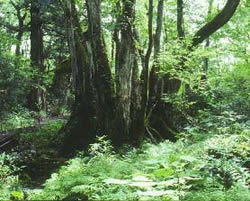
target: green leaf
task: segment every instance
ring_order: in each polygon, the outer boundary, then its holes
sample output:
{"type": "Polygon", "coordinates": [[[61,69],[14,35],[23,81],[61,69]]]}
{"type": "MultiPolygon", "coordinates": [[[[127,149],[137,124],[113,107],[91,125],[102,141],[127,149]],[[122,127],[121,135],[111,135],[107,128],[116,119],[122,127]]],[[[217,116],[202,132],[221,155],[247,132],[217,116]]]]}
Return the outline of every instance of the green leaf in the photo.
{"type": "Polygon", "coordinates": [[[14,192],[11,192],[11,196],[16,200],[23,200],[24,198],[23,192],[16,191],[12,191],[14,192]]]}
{"type": "Polygon", "coordinates": [[[192,163],[193,162],[197,160],[197,159],[191,156],[181,156],[180,159],[184,161],[192,163]]]}
{"type": "Polygon", "coordinates": [[[173,175],[175,171],[171,168],[163,168],[161,169],[155,170],[153,173],[154,176],[159,177],[169,177],[173,175]]]}

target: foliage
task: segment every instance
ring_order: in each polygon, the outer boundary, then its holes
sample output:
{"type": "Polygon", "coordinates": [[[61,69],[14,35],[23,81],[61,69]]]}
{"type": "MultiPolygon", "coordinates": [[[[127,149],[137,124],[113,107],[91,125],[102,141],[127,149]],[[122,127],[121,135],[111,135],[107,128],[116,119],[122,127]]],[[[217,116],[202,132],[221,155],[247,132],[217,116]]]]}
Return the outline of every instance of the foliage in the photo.
{"type": "Polygon", "coordinates": [[[242,62],[244,63],[239,63],[235,65],[233,69],[230,71],[226,71],[218,75],[211,78],[211,84],[215,93],[215,97],[216,101],[222,103],[220,104],[228,105],[233,111],[238,113],[239,114],[245,115],[249,117],[250,113],[249,108],[249,97],[250,91],[249,84],[250,72],[249,65],[250,64],[242,62]]]}
{"type": "Polygon", "coordinates": [[[185,200],[190,201],[231,201],[249,201],[249,195],[250,193],[248,188],[245,188],[241,186],[235,186],[230,190],[225,193],[226,192],[220,191],[213,191],[205,189],[203,191],[199,191],[195,193],[190,193],[185,200]]]}
{"type": "MultiPolygon", "coordinates": [[[[28,127],[26,132],[22,133],[18,136],[18,144],[9,151],[9,155],[2,154],[0,160],[4,164],[8,164],[5,166],[1,166],[1,179],[3,182],[8,184],[10,188],[14,188],[12,183],[4,182],[4,179],[13,178],[7,175],[19,175],[19,177],[12,176],[17,179],[17,185],[37,185],[44,179],[48,178],[48,174],[58,166],[61,163],[65,160],[60,158],[58,152],[59,152],[62,140],[62,135],[58,135],[59,130],[61,129],[64,124],[64,120],[54,120],[50,122],[45,122],[45,125],[39,125],[42,127],[28,127]]],[[[17,197],[22,194],[22,188],[20,187],[17,192],[11,196],[17,197]]]]}
{"type": "Polygon", "coordinates": [[[10,54],[6,53],[0,55],[0,72],[1,76],[0,81],[0,102],[1,116],[7,111],[12,111],[18,108],[15,106],[20,105],[24,105],[25,103],[25,97],[27,93],[29,90],[29,85],[31,84],[32,76],[32,72],[29,66],[29,61],[26,59],[20,57],[18,58],[10,54]]]}
{"type": "Polygon", "coordinates": [[[9,155],[5,153],[1,153],[0,156],[0,199],[3,200],[9,199],[11,196],[11,192],[17,188],[19,184],[18,176],[17,175],[21,168],[16,166],[16,162],[17,158],[13,155],[9,155]]]}
{"type": "Polygon", "coordinates": [[[56,155],[59,148],[61,144],[62,138],[63,137],[58,134],[59,131],[62,127],[64,123],[62,120],[54,120],[44,125],[40,128],[39,129],[32,132],[26,132],[21,134],[20,137],[20,141],[19,141],[21,146],[28,146],[35,151],[37,155],[43,156],[49,154],[56,155]]]}
{"type": "Polygon", "coordinates": [[[58,173],[54,173],[46,183],[43,191],[29,191],[29,198],[34,200],[39,199],[48,199],[52,200],[61,199],[66,199],[72,196],[76,199],[103,200],[187,200],[189,201],[200,200],[204,201],[221,200],[231,201],[238,200],[248,201],[250,193],[248,188],[250,179],[249,158],[250,150],[247,145],[250,143],[249,128],[238,126],[236,130],[233,123],[230,128],[225,130],[221,133],[219,131],[224,129],[210,129],[213,134],[208,138],[201,138],[194,142],[190,135],[197,135],[197,130],[191,129],[187,130],[187,136],[176,143],[172,143],[168,141],[163,142],[157,145],[146,143],[139,149],[131,149],[127,154],[115,154],[110,143],[103,138],[99,138],[96,143],[92,144],[89,149],[90,157],[83,152],[77,157],[68,161],[68,165],[61,167],[58,173]]]}
{"type": "Polygon", "coordinates": [[[13,111],[12,113],[4,114],[6,115],[2,116],[0,128],[1,131],[7,130],[11,130],[13,129],[27,127],[33,124],[35,120],[34,119],[31,112],[30,112],[25,108],[19,106],[18,108],[17,105],[15,109],[18,111],[13,111]]]}

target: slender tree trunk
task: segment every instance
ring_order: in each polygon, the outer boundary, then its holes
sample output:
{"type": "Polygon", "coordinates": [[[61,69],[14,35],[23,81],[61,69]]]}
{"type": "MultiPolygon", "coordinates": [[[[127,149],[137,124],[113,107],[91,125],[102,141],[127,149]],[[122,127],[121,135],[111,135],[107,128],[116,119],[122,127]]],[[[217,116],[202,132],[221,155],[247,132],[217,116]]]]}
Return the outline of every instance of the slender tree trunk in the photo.
{"type": "MultiPolygon", "coordinates": [[[[204,59],[204,71],[205,75],[204,76],[204,80],[206,77],[206,75],[208,71],[209,67],[209,59],[208,57],[204,59]]],[[[211,16],[212,8],[214,0],[210,0],[209,3],[208,13],[207,14],[209,18],[210,14],[211,16]]],[[[209,37],[206,39],[205,48],[209,48],[210,44],[210,39],[209,37]]]]}
{"type": "Polygon", "coordinates": [[[16,39],[17,39],[16,52],[15,50],[16,56],[20,56],[21,52],[20,48],[21,48],[23,33],[24,35],[24,21],[26,17],[26,12],[22,17],[21,13],[21,9],[17,7],[16,9],[17,13],[18,21],[18,31],[16,39]]]}
{"type": "Polygon", "coordinates": [[[145,109],[147,108],[149,95],[149,63],[150,59],[154,44],[153,31],[153,0],[149,0],[148,20],[148,47],[143,64],[144,66],[144,68],[142,70],[142,78],[143,84],[142,99],[143,103],[142,104],[145,109]]]}
{"type": "Polygon", "coordinates": [[[159,84],[160,80],[158,75],[160,68],[159,70],[159,66],[158,57],[160,52],[161,36],[162,32],[163,16],[164,4],[164,0],[158,0],[157,16],[157,20],[156,31],[154,38],[154,64],[150,72],[149,99],[149,103],[150,107],[149,109],[150,111],[157,101],[157,95],[159,98],[160,93],[161,94],[159,90],[159,84]]]}
{"type": "Polygon", "coordinates": [[[19,31],[16,38],[17,40],[16,48],[15,52],[16,56],[20,56],[21,54],[21,49],[20,51],[21,47],[22,40],[23,34],[25,32],[19,31]]]}
{"type": "Polygon", "coordinates": [[[24,21],[26,17],[27,13],[25,12],[23,16],[21,13],[21,11],[23,7],[25,7],[24,3],[21,7],[20,5],[15,3],[15,2],[11,0],[10,2],[12,6],[13,6],[16,11],[16,13],[18,20],[17,35],[16,37],[17,41],[16,48],[15,52],[16,56],[20,56],[21,53],[20,50],[21,45],[22,41],[22,37],[24,33],[26,27],[24,25],[24,21]]]}
{"type": "Polygon", "coordinates": [[[164,0],[160,0],[158,1],[157,16],[157,26],[155,35],[154,40],[154,63],[150,73],[150,86],[149,105],[147,113],[149,120],[149,124],[150,124],[147,130],[152,135],[158,139],[167,138],[174,140],[172,133],[169,132],[170,130],[166,122],[166,118],[169,114],[169,110],[166,110],[166,105],[164,101],[162,100],[162,96],[164,92],[165,80],[167,78],[161,77],[159,76],[160,66],[158,58],[159,56],[161,45],[162,26],[163,22],[163,20],[164,0]]]}
{"type": "Polygon", "coordinates": [[[183,39],[185,34],[184,31],[184,20],[183,7],[184,5],[183,0],[177,0],[177,28],[178,38],[182,40],[183,39]]]}
{"type": "MultiPolygon", "coordinates": [[[[177,36],[178,40],[183,41],[185,37],[184,24],[184,4],[183,0],[177,0],[177,28],[177,36]]],[[[177,92],[181,84],[181,82],[180,80],[176,78],[172,78],[170,74],[168,74],[164,76],[164,83],[161,84],[164,85],[164,93],[172,94],[177,92]]],[[[178,64],[177,68],[182,69],[184,68],[185,58],[182,56],[178,64]]],[[[169,108],[165,108],[168,110],[172,110],[172,106],[170,105],[169,104],[169,108]]],[[[184,46],[186,45],[181,42],[183,46],[183,48],[187,48],[184,46]]]]}

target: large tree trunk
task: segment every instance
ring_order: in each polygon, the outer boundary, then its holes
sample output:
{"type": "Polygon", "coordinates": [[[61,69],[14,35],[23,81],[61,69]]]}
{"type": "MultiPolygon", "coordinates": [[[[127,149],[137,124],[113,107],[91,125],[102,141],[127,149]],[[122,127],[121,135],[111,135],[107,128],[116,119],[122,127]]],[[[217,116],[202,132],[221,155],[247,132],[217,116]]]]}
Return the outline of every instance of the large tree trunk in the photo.
{"type": "Polygon", "coordinates": [[[87,5],[88,17],[88,34],[89,34],[91,50],[89,48],[90,64],[90,69],[92,69],[94,73],[94,78],[93,83],[96,89],[96,93],[97,101],[96,106],[98,127],[99,131],[97,134],[104,134],[102,133],[108,134],[112,128],[111,121],[113,117],[113,109],[114,103],[113,94],[113,90],[111,74],[109,63],[102,32],[101,23],[101,15],[100,0],[86,0],[87,5]]]}
{"type": "Polygon", "coordinates": [[[64,145],[62,150],[63,154],[67,154],[77,149],[85,148],[89,143],[93,142],[97,135],[106,135],[110,134],[112,128],[113,106],[114,108],[113,91],[111,73],[105,47],[105,43],[103,37],[101,27],[101,19],[100,0],[86,0],[88,16],[88,32],[84,33],[82,32],[77,14],[74,0],[67,0],[64,6],[65,12],[67,19],[67,24],[69,44],[71,59],[71,63],[75,95],[75,101],[70,119],[64,129],[65,135],[64,145]]]}
{"type": "MultiPolygon", "coordinates": [[[[32,65],[39,73],[43,73],[44,72],[44,68],[43,47],[43,32],[42,28],[41,11],[39,0],[33,0],[31,3],[30,13],[31,15],[31,34],[30,38],[31,42],[31,57],[30,55],[32,65]]],[[[28,103],[30,108],[37,111],[44,110],[46,111],[46,108],[45,93],[40,86],[43,83],[39,75],[38,77],[35,84],[36,85],[32,90],[28,97],[28,103]]]]}
{"type": "MultiPolygon", "coordinates": [[[[135,0],[122,0],[117,2],[118,7],[121,2],[121,10],[115,31],[114,38],[116,43],[115,64],[116,78],[115,76],[116,98],[114,102],[111,74],[101,27],[101,17],[100,0],[86,0],[88,16],[88,30],[87,34],[82,33],[74,5],[74,0],[64,0],[68,3],[66,11],[68,19],[69,47],[70,47],[72,71],[73,73],[76,98],[74,109],[69,122],[65,128],[66,134],[64,149],[70,152],[77,148],[83,148],[95,139],[96,135],[110,134],[116,144],[127,142],[136,142],[144,132],[145,102],[147,102],[147,86],[146,81],[148,80],[147,73],[148,64],[144,65],[142,80],[139,79],[138,60],[135,38],[134,24],[135,16],[135,0]],[[141,88],[144,87],[144,92],[141,88]]],[[[164,0],[159,0],[158,7],[157,28],[154,40],[155,44],[154,54],[155,64],[151,69],[150,83],[152,86],[150,89],[150,108],[147,115],[153,114],[150,118],[150,122],[156,129],[154,134],[163,134],[163,138],[170,137],[165,133],[175,134],[169,124],[172,120],[171,113],[164,104],[161,99],[164,92],[175,92],[178,87],[171,89],[169,83],[158,78],[159,67],[158,58],[160,50],[160,44],[163,15],[163,4],[164,0]],[[158,114],[163,114],[163,116],[158,116],[158,114]],[[161,101],[162,104],[157,104],[161,101]]],[[[146,63],[148,63],[151,53],[153,45],[152,36],[152,16],[149,16],[149,46],[146,63]]],[[[149,0],[152,12],[152,1],[149,0]]]]}
{"type": "Polygon", "coordinates": [[[72,72],[73,87],[75,98],[75,102],[72,109],[72,113],[69,120],[67,124],[63,129],[64,134],[65,134],[63,147],[62,148],[62,154],[65,155],[69,154],[76,150],[87,146],[91,142],[92,142],[95,135],[96,130],[95,111],[93,101],[93,86],[91,86],[90,80],[92,76],[89,66],[89,62],[87,50],[87,38],[85,38],[80,27],[77,14],[75,11],[75,4],[74,0],[65,0],[64,4],[62,5],[65,13],[66,20],[66,26],[68,37],[68,44],[70,53],[70,57],[72,72]]]}
{"type": "Polygon", "coordinates": [[[116,142],[119,143],[130,140],[134,137],[131,128],[131,117],[131,107],[133,107],[133,110],[138,110],[135,108],[136,104],[131,105],[132,97],[132,92],[136,96],[138,96],[137,90],[133,90],[133,87],[137,87],[138,74],[137,65],[137,56],[136,52],[134,32],[133,28],[135,17],[135,0],[122,0],[122,11],[120,23],[120,27],[121,37],[119,43],[119,47],[116,60],[116,90],[117,96],[115,124],[115,130],[116,136],[113,136],[116,142]]]}

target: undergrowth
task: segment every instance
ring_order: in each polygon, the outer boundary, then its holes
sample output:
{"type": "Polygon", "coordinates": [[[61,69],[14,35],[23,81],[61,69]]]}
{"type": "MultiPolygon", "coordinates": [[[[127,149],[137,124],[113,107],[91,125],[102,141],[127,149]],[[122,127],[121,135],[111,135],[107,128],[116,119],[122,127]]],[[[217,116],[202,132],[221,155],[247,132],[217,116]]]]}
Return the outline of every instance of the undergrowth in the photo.
{"type": "Polygon", "coordinates": [[[229,128],[223,130],[216,128],[212,130],[216,132],[208,138],[203,138],[199,137],[195,130],[189,130],[186,137],[176,143],[165,141],[157,145],[146,143],[139,149],[132,149],[124,155],[114,153],[110,142],[103,137],[97,139],[97,142],[91,145],[87,155],[84,153],[79,153],[78,157],[72,159],[56,173],[52,174],[51,178],[45,182],[45,186],[43,190],[33,190],[28,192],[30,200],[164,200],[171,201],[175,200],[198,201],[250,201],[250,195],[249,186],[250,178],[250,130],[245,125],[238,124],[238,129],[236,133],[229,133],[236,129],[233,123],[229,128]],[[199,140],[192,142],[194,138],[199,140]],[[191,137],[192,132],[195,137],[191,137]]]}
{"type": "MultiPolygon", "coordinates": [[[[124,147],[128,152],[116,153],[107,137],[98,137],[95,144],[91,144],[87,152],[81,152],[74,158],[69,160],[43,184],[43,188],[24,190],[18,176],[18,171],[15,167],[15,157],[3,153],[0,158],[0,175],[1,179],[0,186],[0,199],[31,200],[125,200],[194,201],[250,201],[250,125],[243,115],[238,115],[233,112],[213,113],[207,110],[202,110],[196,120],[196,125],[186,126],[185,130],[179,134],[180,139],[176,143],[165,141],[157,145],[145,141],[140,148],[124,147]]],[[[60,137],[57,133],[64,122],[56,121],[42,127],[39,131],[21,134],[20,143],[30,145],[31,150],[35,151],[29,160],[37,159],[29,162],[36,167],[44,163],[43,169],[54,163],[51,159],[57,155],[56,151],[60,143],[60,137]]],[[[34,173],[39,173],[38,169],[34,169],[34,173]]]]}
{"type": "Polygon", "coordinates": [[[16,112],[14,110],[12,113],[6,114],[2,116],[0,116],[0,120],[1,122],[0,127],[0,131],[10,130],[20,128],[26,127],[30,126],[35,123],[35,120],[30,112],[25,109],[21,107],[19,107],[16,112]]]}
{"type": "MultiPolygon", "coordinates": [[[[11,198],[13,193],[18,192],[17,190],[19,189],[19,180],[18,173],[21,169],[22,168],[15,166],[17,158],[8,154],[4,153],[0,153],[0,200],[6,200],[11,198]]],[[[20,193],[22,192],[21,190],[20,193]]]]}
{"type": "Polygon", "coordinates": [[[28,187],[36,185],[37,186],[46,179],[50,176],[51,172],[57,168],[63,162],[61,158],[58,157],[58,150],[60,147],[62,139],[58,133],[64,123],[62,120],[54,120],[45,125],[40,128],[36,128],[26,132],[22,133],[18,136],[18,144],[14,147],[7,153],[0,153],[0,200],[5,200],[16,196],[20,198],[21,194],[23,197],[23,191],[21,190],[24,186],[28,187]]]}

